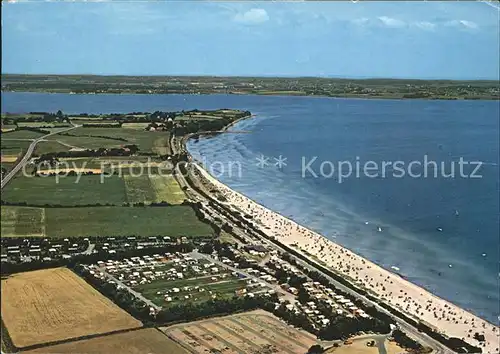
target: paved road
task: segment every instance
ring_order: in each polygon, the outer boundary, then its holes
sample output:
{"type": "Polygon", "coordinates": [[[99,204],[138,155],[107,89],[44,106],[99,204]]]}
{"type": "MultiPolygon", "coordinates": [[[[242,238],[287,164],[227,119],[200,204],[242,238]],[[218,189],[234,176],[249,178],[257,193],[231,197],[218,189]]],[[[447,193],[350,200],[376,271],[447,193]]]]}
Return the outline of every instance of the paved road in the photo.
{"type": "MultiPolygon", "coordinates": [[[[325,274],[315,267],[292,255],[278,245],[271,241],[248,229],[244,231],[237,225],[232,220],[228,215],[212,208],[206,202],[203,203],[204,209],[209,211],[210,214],[219,216],[224,222],[232,226],[233,230],[237,235],[246,239],[253,239],[257,238],[279,252],[287,253],[300,264],[310,270],[313,270],[325,276],[335,287],[360,299],[373,306],[378,310],[392,317],[402,330],[425,346],[432,348],[435,354],[453,354],[454,352],[448,348],[427,335],[421,332],[410,324],[391,313],[377,303],[372,301],[364,296],[345,286],[326,274],[325,274]]],[[[205,200],[204,196],[199,195],[197,191],[193,190],[176,165],[177,178],[181,186],[189,186],[189,194],[197,201],[205,200]]],[[[210,198],[224,209],[223,203],[214,198],[210,198]]]]}
{"type": "Polygon", "coordinates": [[[98,268],[100,272],[101,272],[105,275],[104,276],[108,278],[124,288],[130,293],[137,298],[145,303],[149,306],[154,308],[158,311],[161,310],[161,306],[159,306],[143,296],[143,295],[135,291],[131,288],[115,277],[107,272],[105,268],[98,268]]]}
{"type": "MultiPolygon", "coordinates": [[[[203,203],[204,209],[208,211],[208,214],[217,215],[224,222],[232,226],[234,231],[237,235],[246,239],[253,239],[257,238],[279,252],[286,253],[290,255],[295,261],[307,269],[316,271],[324,276],[331,282],[333,286],[362,300],[366,303],[372,305],[380,311],[392,317],[399,327],[409,335],[418,341],[423,345],[432,348],[435,354],[451,354],[455,352],[418,330],[410,324],[400,318],[395,316],[383,307],[362,295],[340,283],[333,278],[325,274],[315,267],[289,253],[278,245],[271,241],[248,229],[244,232],[239,226],[234,223],[230,217],[210,207],[207,202],[203,203]]],[[[179,170],[177,177],[183,185],[189,185],[179,170]]],[[[201,196],[196,196],[196,200],[205,199],[201,196]]],[[[213,198],[210,198],[220,205],[223,204],[213,198]]],[[[197,194],[198,193],[190,188],[191,193],[197,194]]]]}
{"type": "Polygon", "coordinates": [[[281,293],[285,299],[293,303],[295,302],[295,296],[283,290],[279,285],[270,283],[259,278],[254,275],[248,273],[241,269],[233,267],[223,263],[220,261],[216,260],[209,256],[205,254],[200,253],[196,251],[190,253],[191,258],[197,259],[204,258],[210,262],[218,264],[222,267],[244,275],[250,279],[254,279],[256,281],[260,283],[264,283],[268,288],[272,289],[278,293],[281,293]]]}
{"type": "Polygon", "coordinates": [[[38,142],[42,141],[48,137],[54,135],[74,129],[80,127],[80,125],[75,125],[66,129],[58,130],[38,138],[32,141],[27,150],[21,161],[17,164],[16,164],[14,168],[2,178],[1,183],[1,188],[2,190],[12,178],[14,176],[24,167],[29,160],[38,142]]]}
{"type": "Polygon", "coordinates": [[[369,299],[335,280],[335,279],[324,273],[319,269],[313,266],[299,258],[289,253],[278,245],[266,239],[261,238],[262,241],[279,252],[286,253],[294,259],[300,265],[312,271],[315,271],[327,278],[334,287],[352,295],[362,300],[366,303],[377,308],[377,310],[391,316],[402,330],[425,346],[431,347],[435,353],[450,354],[454,352],[440,343],[436,341],[427,335],[419,331],[409,323],[395,316],[377,303],[369,299]]]}
{"type": "Polygon", "coordinates": [[[83,252],[81,253],[88,255],[92,254],[94,249],[96,245],[91,243],[92,244],[89,244],[88,248],[83,252]]]}

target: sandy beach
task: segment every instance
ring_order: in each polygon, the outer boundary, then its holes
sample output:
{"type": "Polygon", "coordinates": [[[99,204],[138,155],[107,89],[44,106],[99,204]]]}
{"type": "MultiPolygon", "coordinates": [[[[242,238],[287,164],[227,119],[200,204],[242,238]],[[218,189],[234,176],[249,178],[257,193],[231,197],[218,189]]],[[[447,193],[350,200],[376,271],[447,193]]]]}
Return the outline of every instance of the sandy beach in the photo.
{"type": "Polygon", "coordinates": [[[293,247],[299,251],[304,251],[316,257],[333,270],[350,278],[359,286],[372,291],[391,306],[396,307],[412,317],[426,322],[448,336],[460,338],[471,344],[482,348],[483,353],[496,354],[500,352],[499,346],[500,334],[499,328],[471,313],[441,298],[362,257],[345,248],[277,213],[270,210],[224,185],[195,163],[200,172],[227,200],[229,204],[246,213],[252,215],[255,221],[263,226],[263,230],[269,235],[274,237],[284,244],[293,247]],[[485,342],[479,342],[473,337],[476,332],[485,336],[485,342]]]}

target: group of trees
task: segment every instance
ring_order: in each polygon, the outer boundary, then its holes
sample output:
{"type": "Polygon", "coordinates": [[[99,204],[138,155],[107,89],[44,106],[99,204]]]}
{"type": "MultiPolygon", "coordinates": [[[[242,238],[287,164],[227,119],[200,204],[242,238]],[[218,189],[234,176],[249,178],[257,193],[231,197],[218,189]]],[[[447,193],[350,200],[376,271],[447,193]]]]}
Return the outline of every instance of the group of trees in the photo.
{"type": "Polygon", "coordinates": [[[409,337],[405,333],[398,329],[396,329],[392,332],[392,336],[394,340],[404,348],[411,349],[417,352],[422,352],[423,348],[424,349],[422,345],[416,341],[409,337]]]}
{"type": "Polygon", "coordinates": [[[114,206],[118,206],[111,203],[102,203],[82,204],[71,204],[67,205],[57,204],[51,204],[47,203],[43,204],[35,204],[30,202],[24,201],[11,202],[3,200],[0,200],[0,205],[13,206],[31,207],[46,208],[78,208],[93,207],[114,206]]]}
{"type": "MultiPolygon", "coordinates": [[[[18,122],[29,123],[48,123],[47,126],[40,126],[37,128],[50,128],[52,127],[50,123],[58,123],[67,122],[69,127],[69,121],[67,116],[60,110],[56,113],[38,112],[30,112],[29,115],[23,116],[10,116],[8,115],[4,118],[2,118],[2,123],[6,125],[17,125],[18,122]]],[[[18,125],[18,129],[24,129],[30,127],[19,127],[18,125]]]]}
{"type": "Polygon", "coordinates": [[[156,316],[156,323],[166,324],[183,321],[181,322],[191,321],[216,315],[232,314],[237,312],[253,310],[259,308],[270,310],[274,307],[274,304],[277,300],[276,295],[262,296],[258,295],[254,297],[242,296],[234,296],[230,298],[219,298],[211,299],[207,301],[199,303],[195,303],[187,302],[172,306],[160,311],[156,316]]]}
{"type": "Polygon", "coordinates": [[[182,136],[187,134],[208,131],[220,131],[229,124],[232,120],[229,118],[221,118],[217,119],[210,119],[206,120],[192,119],[185,121],[180,121],[173,126],[172,133],[177,136],[182,136]]]}
{"type": "Polygon", "coordinates": [[[328,340],[346,339],[358,333],[363,332],[388,333],[390,332],[390,328],[389,324],[375,318],[360,318],[356,317],[352,318],[343,316],[330,317],[330,323],[325,327],[321,328],[318,332],[318,336],[323,339],[328,340]]]}
{"type": "MultiPolygon", "coordinates": [[[[328,326],[322,328],[318,331],[314,330],[315,334],[325,340],[344,339],[362,331],[371,331],[381,333],[388,333],[390,330],[390,324],[394,322],[390,317],[378,312],[374,307],[368,306],[358,299],[335,288],[336,292],[350,298],[360,308],[364,310],[372,317],[368,318],[351,318],[334,314],[333,309],[330,305],[321,301],[317,302],[318,310],[330,321],[328,326]]],[[[303,286],[307,281],[306,277],[296,275],[281,268],[276,268],[271,262],[266,265],[275,270],[275,276],[280,283],[287,283],[291,286],[298,289],[298,301],[303,304],[313,300],[303,286]]],[[[316,272],[307,271],[307,269],[302,269],[311,279],[331,288],[334,287],[328,280],[316,272]]],[[[293,260],[291,260],[293,265],[298,266],[293,260]]]]}
{"type": "Polygon", "coordinates": [[[122,123],[121,122],[117,124],[115,123],[108,123],[110,124],[104,123],[85,123],[81,126],[84,128],[120,128],[122,127],[122,123]]]}
{"type": "Polygon", "coordinates": [[[109,140],[113,140],[125,142],[128,142],[128,140],[124,138],[120,137],[112,136],[90,135],[75,134],[65,133],[59,133],[59,135],[65,136],[76,137],[95,138],[100,138],[109,140]]]}
{"type": "Polygon", "coordinates": [[[15,130],[16,131],[30,131],[42,134],[48,134],[51,132],[43,128],[52,128],[51,126],[45,127],[21,127],[17,126],[15,130]]]}
{"type": "Polygon", "coordinates": [[[149,308],[141,301],[139,300],[126,289],[118,287],[117,284],[113,284],[106,281],[106,280],[95,277],[80,264],[76,264],[71,268],[101,293],[110,299],[120,307],[141,321],[145,324],[153,323],[153,319],[150,314],[149,308]]]}
{"type": "MultiPolygon", "coordinates": [[[[435,331],[425,324],[421,322],[416,322],[400,311],[383,302],[378,303],[385,308],[391,313],[411,324],[420,331],[425,333],[449,348],[459,353],[465,350],[470,353],[482,353],[481,348],[473,346],[461,339],[457,338],[449,338],[435,331]]],[[[312,261],[285,245],[279,244],[288,251],[288,254],[283,254],[283,258],[287,260],[306,273],[310,277],[326,286],[330,282],[325,277],[316,271],[311,271],[297,263],[290,255],[291,253],[309,263],[312,261]]],[[[347,293],[343,293],[337,288],[336,292],[350,299],[359,307],[372,317],[377,318],[384,322],[388,321],[392,321],[391,317],[385,313],[378,311],[375,307],[366,305],[362,301],[347,293]]],[[[347,286],[352,287],[351,283],[325,268],[315,264],[322,272],[332,277],[347,286]]],[[[376,301],[376,299],[364,290],[356,288],[357,293],[361,293],[370,299],[376,301]]]]}
{"type": "MultiPolygon", "coordinates": [[[[350,318],[333,314],[331,307],[320,303],[318,308],[325,317],[330,320],[330,325],[319,330],[315,328],[309,318],[303,313],[297,313],[286,310],[286,303],[282,303],[277,309],[272,310],[274,314],[291,324],[297,326],[317,335],[324,340],[344,339],[362,331],[372,331],[380,333],[387,333],[391,330],[389,325],[393,322],[390,318],[381,316],[383,318],[350,318]]],[[[221,257],[226,257],[239,264],[240,268],[244,268],[251,267],[260,271],[264,271],[264,269],[258,265],[248,263],[245,257],[240,256],[234,252],[232,246],[222,243],[218,239],[207,243],[199,247],[200,252],[210,254],[215,251],[221,257]]],[[[298,300],[303,304],[312,300],[302,285],[307,282],[307,278],[303,276],[298,276],[281,269],[274,268],[276,277],[279,283],[288,283],[289,285],[299,289],[298,300]]],[[[268,262],[267,266],[272,268],[272,264],[268,262]]]]}
{"type": "Polygon", "coordinates": [[[129,144],[119,148],[110,148],[88,149],[80,151],[66,151],[54,152],[43,154],[36,159],[34,163],[38,164],[46,162],[50,164],[58,161],[58,158],[68,158],[89,157],[112,156],[128,156],[135,155],[139,151],[139,147],[134,144],[129,144]]]}

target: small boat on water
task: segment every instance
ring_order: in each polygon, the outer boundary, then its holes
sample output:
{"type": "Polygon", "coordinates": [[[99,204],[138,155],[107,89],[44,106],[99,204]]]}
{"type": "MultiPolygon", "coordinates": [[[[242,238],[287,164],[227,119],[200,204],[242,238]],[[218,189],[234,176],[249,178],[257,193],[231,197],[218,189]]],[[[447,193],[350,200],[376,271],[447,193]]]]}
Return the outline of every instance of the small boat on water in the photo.
{"type": "Polygon", "coordinates": [[[377,230],[379,231],[377,232],[382,232],[382,228],[380,227],[379,226],[377,230]]]}
{"type": "Polygon", "coordinates": [[[437,231],[442,232],[443,230],[440,226],[439,228],[438,226],[437,231]]]}
{"type": "Polygon", "coordinates": [[[391,270],[392,269],[396,271],[399,271],[401,269],[395,266],[391,266],[391,270]]]}

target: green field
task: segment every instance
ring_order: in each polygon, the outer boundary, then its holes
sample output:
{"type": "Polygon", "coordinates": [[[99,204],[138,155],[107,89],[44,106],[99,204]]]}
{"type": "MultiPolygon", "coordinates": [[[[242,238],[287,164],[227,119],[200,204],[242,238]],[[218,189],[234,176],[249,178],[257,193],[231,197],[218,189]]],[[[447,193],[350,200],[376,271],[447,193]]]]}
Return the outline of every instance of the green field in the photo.
{"type": "MultiPolygon", "coordinates": [[[[120,122],[107,120],[72,120],[71,119],[72,123],[80,125],[86,124],[93,125],[108,125],[119,126],[120,124],[120,122]]],[[[91,128],[93,127],[89,127],[87,128],[91,128]]],[[[88,127],[83,127],[86,128],[88,127]]]]}
{"type": "Polygon", "coordinates": [[[4,135],[2,135],[1,144],[0,143],[1,149],[1,154],[4,155],[19,155],[24,153],[28,148],[32,141],[28,140],[9,140],[8,138],[4,138],[4,135]]]}
{"type": "Polygon", "coordinates": [[[76,208],[46,208],[46,235],[52,237],[80,237],[101,235],[102,236],[185,236],[189,237],[198,236],[212,236],[212,230],[210,226],[198,220],[192,208],[188,206],[173,206],[169,207],[98,207],[76,208]]]}
{"type": "Polygon", "coordinates": [[[104,178],[101,184],[101,175],[81,175],[78,180],[78,176],[61,176],[57,176],[31,177],[20,176],[13,179],[5,188],[2,192],[2,200],[12,203],[17,203],[26,202],[32,205],[43,205],[47,204],[67,206],[97,204],[111,204],[121,206],[126,200],[126,193],[123,179],[117,176],[112,176],[108,178],[104,178]]]}
{"type": "Polygon", "coordinates": [[[209,300],[211,296],[216,294],[219,297],[231,297],[235,295],[235,291],[246,287],[246,281],[238,279],[232,278],[216,281],[211,281],[211,276],[198,278],[177,280],[172,281],[166,280],[153,281],[152,283],[137,286],[134,289],[159,306],[172,306],[186,301],[193,303],[209,300]],[[177,288],[181,289],[180,293],[171,293],[167,296],[173,297],[171,302],[165,302],[164,297],[165,291],[177,288]],[[196,285],[206,290],[202,292],[196,290],[186,291],[182,290],[183,287],[189,287],[194,288],[196,285]],[[184,296],[189,294],[193,296],[190,299],[186,300],[184,296]],[[161,294],[157,294],[160,290],[161,294]]]}
{"type": "MultiPolygon", "coordinates": [[[[118,148],[129,143],[117,140],[96,137],[65,135],[56,135],[48,138],[48,140],[53,141],[59,141],[63,143],[77,148],[88,149],[111,148],[118,148]]],[[[74,130],[72,130],[67,134],[75,134],[76,131],[82,128],[78,128],[74,130]]]]}
{"type": "MultiPolygon", "coordinates": [[[[143,165],[145,173],[149,173],[147,167],[149,162],[153,166],[162,161],[151,159],[148,160],[148,157],[142,156],[129,156],[125,157],[113,156],[103,156],[101,157],[78,157],[58,158],[59,166],[60,170],[67,167],[73,168],[102,169],[107,172],[119,172],[120,170],[123,175],[128,174],[129,167],[135,169],[134,165],[138,166],[143,165]]],[[[52,169],[53,167],[41,165],[40,170],[52,169]]],[[[56,142],[44,142],[47,143],[56,145],[56,142]]],[[[48,151],[50,147],[45,147],[46,151],[48,151]]],[[[152,166],[150,171],[155,171],[152,166]]],[[[165,168],[164,171],[169,170],[165,168]]]]}
{"type": "Polygon", "coordinates": [[[36,127],[34,128],[43,127],[53,127],[51,128],[58,127],[69,127],[71,126],[67,123],[63,123],[55,122],[51,123],[47,122],[28,122],[18,121],[17,124],[20,127],[36,127]]]}
{"type": "Polygon", "coordinates": [[[9,140],[3,136],[2,135],[1,144],[1,148],[2,154],[7,155],[11,155],[15,154],[16,155],[23,151],[24,151],[28,148],[31,143],[31,141],[27,140],[9,140]]]}
{"type": "Polygon", "coordinates": [[[14,167],[15,163],[13,162],[1,162],[0,165],[1,168],[7,170],[5,171],[9,171],[14,167]]]}
{"type": "Polygon", "coordinates": [[[61,140],[70,145],[88,148],[111,147],[118,147],[124,145],[134,144],[138,146],[141,152],[152,152],[156,140],[168,137],[168,133],[140,131],[136,129],[116,128],[107,128],[81,127],[70,131],[70,136],[65,135],[50,138],[53,140],[61,140]],[[112,140],[115,139],[124,139],[127,141],[117,140],[112,140]],[[100,138],[98,137],[108,137],[111,139],[100,138]]]}
{"type": "Polygon", "coordinates": [[[170,150],[168,140],[169,142],[170,136],[168,132],[166,136],[164,133],[160,133],[160,135],[156,136],[154,141],[153,144],[152,151],[160,156],[170,154],[171,152],[170,150]]]}
{"type": "Polygon", "coordinates": [[[2,206],[1,211],[1,237],[26,236],[69,237],[115,236],[135,236],[139,237],[158,236],[186,237],[209,236],[213,233],[210,226],[198,220],[191,207],[187,206],[157,207],[87,207],[65,208],[41,208],[2,206]]]}
{"type": "Polygon", "coordinates": [[[178,204],[182,203],[185,199],[185,194],[181,189],[178,183],[173,176],[169,175],[150,175],[149,179],[156,196],[156,202],[165,201],[170,204],[178,204]]]}
{"type": "Polygon", "coordinates": [[[69,151],[71,148],[56,141],[42,141],[38,143],[37,144],[34,151],[35,155],[40,155],[49,153],[62,152],[69,151]]]}
{"type": "Polygon", "coordinates": [[[145,130],[146,128],[150,123],[146,122],[139,122],[137,123],[124,123],[122,124],[122,128],[126,129],[145,130]]]}
{"type": "Polygon", "coordinates": [[[18,131],[14,131],[2,133],[2,140],[5,139],[36,139],[46,134],[28,130],[16,130],[18,131]]]}
{"type": "Polygon", "coordinates": [[[170,204],[180,204],[185,200],[185,195],[174,177],[170,175],[147,175],[145,174],[138,177],[134,177],[130,175],[125,175],[124,178],[126,187],[127,199],[129,203],[141,203],[162,202],[166,202],[170,204]]]}
{"type": "Polygon", "coordinates": [[[151,184],[147,175],[143,175],[138,177],[133,177],[127,174],[124,178],[126,189],[127,201],[130,203],[151,203],[156,199],[154,190],[151,188],[151,184]]]}
{"type": "Polygon", "coordinates": [[[6,206],[1,206],[1,237],[22,236],[44,236],[45,232],[44,221],[45,213],[43,208],[18,207],[6,206]]]}
{"type": "Polygon", "coordinates": [[[16,125],[10,124],[2,124],[1,127],[1,131],[3,132],[7,132],[11,130],[15,130],[17,127],[16,125]]]}

